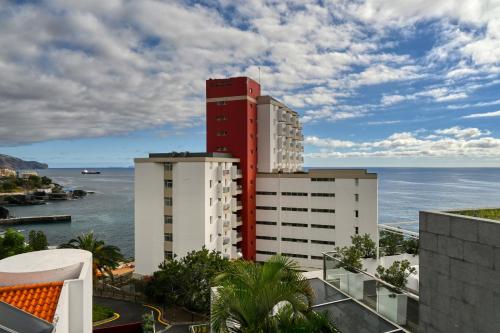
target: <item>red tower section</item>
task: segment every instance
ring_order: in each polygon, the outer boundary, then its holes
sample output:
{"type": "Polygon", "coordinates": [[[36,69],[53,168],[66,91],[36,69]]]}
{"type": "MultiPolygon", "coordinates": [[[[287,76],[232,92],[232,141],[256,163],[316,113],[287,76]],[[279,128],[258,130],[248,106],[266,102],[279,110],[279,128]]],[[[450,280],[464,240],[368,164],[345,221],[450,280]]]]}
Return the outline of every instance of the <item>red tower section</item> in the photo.
{"type": "Polygon", "coordinates": [[[256,253],[256,190],[257,156],[257,107],[256,100],[260,93],[260,85],[252,79],[245,77],[237,77],[225,79],[211,79],[206,81],[207,110],[206,114],[207,134],[207,152],[227,152],[240,159],[242,194],[241,192],[242,209],[240,213],[242,220],[241,230],[242,238],[241,248],[244,259],[254,261],[256,253]]]}

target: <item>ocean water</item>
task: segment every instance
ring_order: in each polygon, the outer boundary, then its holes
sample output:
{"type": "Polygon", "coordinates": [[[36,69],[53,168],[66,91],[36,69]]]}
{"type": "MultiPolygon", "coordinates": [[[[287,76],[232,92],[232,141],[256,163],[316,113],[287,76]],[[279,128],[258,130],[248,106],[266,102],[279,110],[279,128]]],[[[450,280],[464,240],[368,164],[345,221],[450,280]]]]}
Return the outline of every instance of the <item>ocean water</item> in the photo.
{"type": "MultiPolygon", "coordinates": [[[[72,214],[72,224],[64,224],[18,226],[27,233],[30,230],[42,230],[46,233],[51,244],[58,244],[82,233],[92,231],[100,238],[109,243],[120,247],[126,256],[133,256],[134,237],[133,212],[133,169],[96,169],[103,173],[99,175],[80,175],[81,169],[49,169],[40,171],[40,175],[45,175],[69,189],[83,189],[97,192],[79,200],[55,202],[40,206],[9,207],[12,213],[18,216],[61,214],[72,214]]],[[[431,210],[482,207],[500,207],[500,169],[494,168],[368,168],[370,172],[379,173],[379,223],[415,222],[400,225],[408,230],[418,230],[418,211],[423,210],[431,210]]]]}

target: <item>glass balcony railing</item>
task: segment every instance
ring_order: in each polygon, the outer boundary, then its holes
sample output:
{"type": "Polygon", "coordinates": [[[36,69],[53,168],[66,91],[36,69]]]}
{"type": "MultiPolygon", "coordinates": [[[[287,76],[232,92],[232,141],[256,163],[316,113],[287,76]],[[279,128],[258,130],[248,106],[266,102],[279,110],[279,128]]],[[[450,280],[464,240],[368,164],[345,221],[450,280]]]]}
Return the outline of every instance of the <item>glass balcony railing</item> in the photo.
{"type": "Polygon", "coordinates": [[[324,263],[323,279],[351,297],[361,303],[370,308],[383,317],[401,326],[411,332],[418,332],[419,308],[419,297],[416,295],[405,290],[400,289],[378,278],[363,271],[345,267],[336,256],[336,253],[323,253],[324,263]]]}

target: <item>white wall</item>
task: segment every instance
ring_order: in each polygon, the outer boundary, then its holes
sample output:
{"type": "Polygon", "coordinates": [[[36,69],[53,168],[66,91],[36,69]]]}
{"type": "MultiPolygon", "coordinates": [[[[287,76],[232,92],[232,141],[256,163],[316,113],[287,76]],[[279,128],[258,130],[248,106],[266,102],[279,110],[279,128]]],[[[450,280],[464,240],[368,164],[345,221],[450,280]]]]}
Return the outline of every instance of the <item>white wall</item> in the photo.
{"type": "Polygon", "coordinates": [[[135,209],[134,213],[135,217],[135,273],[143,275],[150,275],[157,270],[159,264],[163,262],[164,258],[164,165],[161,163],[136,163],[135,168],[135,209]]]}
{"type": "MultiPolygon", "coordinates": [[[[321,257],[322,252],[332,251],[337,246],[351,245],[351,236],[355,234],[355,227],[359,227],[359,234],[369,233],[374,241],[377,241],[377,179],[360,179],[357,186],[354,179],[335,178],[335,182],[312,182],[310,178],[287,177],[283,175],[279,177],[257,177],[257,191],[277,192],[277,195],[257,195],[257,206],[268,206],[277,207],[276,210],[257,210],[256,221],[264,221],[277,222],[277,226],[257,224],[257,236],[267,236],[276,237],[277,241],[271,240],[257,239],[257,251],[266,251],[282,253],[291,253],[303,255],[307,255],[307,259],[295,258],[304,268],[322,268],[322,259],[312,259],[311,255],[321,257]],[[281,207],[290,207],[307,208],[308,212],[290,211],[283,211],[281,207]],[[307,192],[308,196],[285,196],[280,194],[284,192],[307,192]],[[335,209],[335,213],[328,213],[312,212],[310,208],[335,209]],[[335,197],[312,197],[310,193],[335,193],[335,197]],[[281,237],[301,239],[306,239],[308,243],[298,242],[281,241],[281,237]],[[281,226],[282,222],[307,224],[307,227],[281,226]],[[318,224],[330,226],[335,226],[335,229],[313,228],[310,224],[318,224]],[[311,240],[335,242],[335,245],[311,243],[311,240]],[[359,202],[355,202],[355,193],[359,194],[359,202]],[[355,218],[355,210],[359,210],[359,217],[355,218]]],[[[270,256],[257,253],[257,261],[267,260],[270,256]]]]}

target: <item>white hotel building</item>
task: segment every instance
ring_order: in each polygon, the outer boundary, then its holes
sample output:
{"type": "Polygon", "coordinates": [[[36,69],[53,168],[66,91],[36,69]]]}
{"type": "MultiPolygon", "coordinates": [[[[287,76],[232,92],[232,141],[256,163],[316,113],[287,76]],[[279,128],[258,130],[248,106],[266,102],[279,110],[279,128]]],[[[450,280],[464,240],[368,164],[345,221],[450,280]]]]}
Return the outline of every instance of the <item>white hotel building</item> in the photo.
{"type": "Polygon", "coordinates": [[[280,253],[295,258],[304,269],[322,268],[322,252],[332,251],[335,247],[349,245],[353,235],[368,233],[376,242],[378,217],[377,175],[358,169],[312,169],[307,172],[302,172],[303,154],[303,136],[298,114],[282,103],[269,96],[241,96],[241,91],[233,92],[241,82],[254,88],[247,90],[255,95],[257,83],[248,78],[233,78],[224,80],[208,80],[206,84],[228,90],[228,96],[207,99],[207,110],[210,102],[210,118],[207,111],[207,121],[219,127],[215,133],[213,127],[206,132],[220,152],[150,154],[149,158],[135,158],[135,252],[136,274],[151,275],[164,260],[206,247],[219,252],[226,258],[235,259],[251,251],[256,261],[264,261],[274,254],[280,253]],[[244,142],[237,145],[237,151],[230,151],[235,142],[244,142]],[[242,119],[240,112],[248,112],[248,117],[242,119]],[[250,203],[245,208],[245,200],[250,203]]]}

